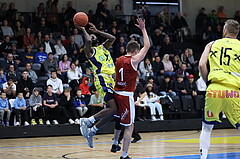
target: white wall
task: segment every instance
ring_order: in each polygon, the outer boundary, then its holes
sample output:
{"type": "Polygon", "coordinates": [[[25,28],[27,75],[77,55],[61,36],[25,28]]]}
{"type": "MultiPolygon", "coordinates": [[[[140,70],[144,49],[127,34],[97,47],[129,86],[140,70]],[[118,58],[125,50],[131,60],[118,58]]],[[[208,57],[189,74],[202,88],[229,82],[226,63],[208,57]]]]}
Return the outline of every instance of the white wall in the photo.
{"type": "Polygon", "coordinates": [[[204,7],[206,8],[206,13],[210,14],[213,9],[217,10],[219,6],[224,6],[225,10],[225,12],[229,18],[230,18],[234,17],[235,11],[240,10],[240,0],[182,0],[182,9],[183,13],[186,12],[188,13],[187,21],[188,23],[191,27],[191,31],[195,34],[195,20],[201,8],[204,7]]]}

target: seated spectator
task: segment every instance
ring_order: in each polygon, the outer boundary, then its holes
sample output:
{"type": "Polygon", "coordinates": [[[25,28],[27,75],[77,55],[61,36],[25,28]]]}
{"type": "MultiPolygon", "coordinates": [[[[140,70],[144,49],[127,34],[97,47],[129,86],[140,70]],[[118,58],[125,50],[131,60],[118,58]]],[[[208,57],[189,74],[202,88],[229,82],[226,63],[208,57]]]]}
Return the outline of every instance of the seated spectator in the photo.
{"type": "Polygon", "coordinates": [[[1,93],[0,104],[0,126],[9,126],[10,114],[11,114],[9,104],[8,98],[6,97],[6,93],[4,92],[1,93]],[[4,125],[4,116],[6,113],[6,122],[4,125]]]}
{"type": "Polygon", "coordinates": [[[108,2],[107,0],[103,0],[97,4],[96,15],[99,19],[104,21],[104,23],[108,24],[110,17],[110,12],[107,8],[108,6],[108,2]]]}
{"type": "Polygon", "coordinates": [[[38,47],[38,51],[35,55],[35,63],[38,63],[43,64],[43,63],[47,58],[48,60],[48,56],[43,50],[43,45],[40,44],[38,47]]]}
{"type": "Polygon", "coordinates": [[[70,41],[67,47],[67,50],[68,56],[72,58],[73,59],[77,59],[77,58],[79,54],[79,48],[77,44],[76,45],[74,36],[71,36],[69,41],[70,41]]]}
{"type": "Polygon", "coordinates": [[[164,38],[164,42],[159,52],[160,55],[164,55],[167,54],[171,57],[169,58],[173,58],[174,56],[174,52],[173,54],[174,50],[174,49],[170,40],[170,37],[169,36],[165,36],[164,38]]]}
{"type": "Polygon", "coordinates": [[[93,85],[94,81],[94,77],[93,72],[90,68],[86,68],[86,74],[83,75],[83,77],[87,77],[88,79],[88,85],[91,87],[93,85]]]}
{"type": "Polygon", "coordinates": [[[177,80],[174,81],[173,86],[173,91],[176,92],[176,95],[180,96],[188,94],[187,93],[187,92],[186,88],[185,83],[182,76],[180,74],[178,77],[177,75],[177,80]]]}
{"type": "Polygon", "coordinates": [[[164,78],[160,83],[159,88],[160,94],[164,96],[165,95],[176,96],[176,94],[177,93],[173,92],[172,88],[173,90],[173,85],[170,79],[170,76],[169,75],[165,75],[164,78]]]}
{"type": "Polygon", "coordinates": [[[62,110],[60,106],[58,104],[57,98],[55,94],[52,92],[53,88],[52,85],[48,85],[47,87],[47,91],[43,96],[43,104],[45,112],[46,125],[50,125],[50,119],[54,125],[57,125],[58,124],[57,117],[58,116],[60,115],[62,110]]]}
{"type": "Polygon", "coordinates": [[[72,37],[73,36],[75,40],[75,42],[78,46],[80,48],[83,46],[84,42],[82,36],[78,33],[78,29],[76,28],[74,28],[73,33],[72,37]]]}
{"type": "Polygon", "coordinates": [[[144,87],[146,89],[148,84],[152,84],[152,88],[153,86],[152,91],[156,94],[158,94],[158,87],[154,82],[154,77],[153,76],[149,76],[148,79],[148,80],[144,87]]]}
{"type": "Polygon", "coordinates": [[[79,121],[78,116],[77,118],[77,113],[75,108],[74,105],[73,97],[72,97],[70,92],[70,88],[66,88],[64,91],[64,92],[61,97],[60,102],[61,107],[62,107],[67,111],[66,116],[67,114],[66,118],[67,117],[70,124],[80,124],[79,121]]]}
{"type": "Polygon", "coordinates": [[[183,53],[181,55],[181,61],[184,65],[185,63],[187,67],[187,69],[192,69],[191,66],[189,59],[189,49],[187,49],[189,48],[185,49],[183,53]]]}
{"type": "Polygon", "coordinates": [[[13,23],[16,19],[16,15],[17,9],[15,9],[15,5],[12,1],[9,5],[9,8],[6,13],[6,17],[9,22],[9,23],[13,24],[13,23]]]}
{"type": "Polygon", "coordinates": [[[31,46],[27,46],[25,50],[26,50],[26,52],[22,54],[20,58],[21,58],[21,64],[19,65],[24,66],[28,63],[32,63],[31,64],[35,63],[34,57],[35,59],[34,55],[35,56],[33,52],[32,53],[32,49],[31,46]]]}
{"type": "Polygon", "coordinates": [[[36,19],[37,17],[36,21],[40,21],[40,19],[46,16],[46,12],[44,7],[44,3],[40,2],[42,3],[39,3],[39,5],[36,9],[35,14],[36,19]]]}
{"type": "Polygon", "coordinates": [[[164,75],[169,75],[170,77],[174,75],[176,73],[172,71],[174,70],[172,63],[169,59],[169,55],[167,54],[165,54],[162,61],[164,66],[164,75]]]}
{"type": "Polygon", "coordinates": [[[180,68],[176,71],[175,72],[175,77],[178,78],[176,77],[180,76],[185,80],[187,80],[187,78],[189,74],[187,71],[187,67],[186,64],[182,64],[181,68],[180,68]]]}
{"type": "Polygon", "coordinates": [[[57,53],[53,56],[56,57],[59,59],[62,59],[62,56],[65,54],[67,54],[67,52],[65,48],[62,44],[61,39],[57,39],[56,44],[54,45],[56,52],[57,53]]]}
{"type": "Polygon", "coordinates": [[[68,57],[67,54],[65,54],[62,56],[62,60],[60,61],[59,62],[59,68],[61,72],[64,84],[65,83],[67,83],[64,81],[67,81],[67,74],[68,70],[70,70],[71,69],[70,64],[72,62],[68,61],[68,57]]]}
{"type": "Polygon", "coordinates": [[[14,102],[14,107],[13,112],[14,112],[16,117],[16,121],[15,126],[20,126],[19,119],[19,114],[21,114],[23,119],[24,125],[25,126],[29,126],[29,123],[27,121],[27,110],[26,101],[23,96],[23,93],[21,92],[19,92],[17,97],[16,98],[14,102]]]}
{"type": "Polygon", "coordinates": [[[111,16],[112,14],[112,18],[118,21],[120,21],[124,18],[122,16],[124,15],[123,11],[121,9],[121,5],[117,4],[119,5],[116,5],[114,11],[112,11],[111,16]]]}
{"type": "Polygon", "coordinates": [[[41,32],[42,36],[45,37],[45,35],[49,35],[50,34],[50,30],[49,27],[46,26],[45,18],[41,18],[40,25],[39,27],[38,25],[38,32],[41,32]]]}
{"type": "Polygon", "coordinates": [[[82,79],[82,83],[80,84],[78,88],[82,90],[82,95],[86,96],[85,97],[85,100],[87,106],[90,100],[91,93],[90,90],[90,86],[88,85],[89,83],[89,79],[87,77],[83,77],[82,79]]]}
{"type": "Polygon", "coordinates": [[[194,75],[190,74],[188,77],[188,79],[185,84],[186,84],[187,95],[188,94],[192,96],[197,96],[197,86],[195,81],[194,80],[194,75]]]}
{"type": "Polygon", "coordinates": [[[1,27],[2,32],[3,36],[8,36],[12,38],[14,37],[14,34],[12,29],[9,25],[8,27],[8,20],[4,19],[6,20],[3,20],[3,25],[1,27]]]}
{"type": "Polygon", "coordinates": [[[162,105],[157,101],[159,101],[159,97],[153,92],[153,88],[152,84],[148,84],[146,90],[147,94],[146,98],[147,102],[147,106],[151,107],[150,108],[151,117],[152,121],[157,121],[156,116],[156,108],[158,111],[158,113],[160,117],[158,120],[164,120],[163,116],[162,105]]]}
{"type": "Polygon", "coordinates": [[[13,57],[13,60],[16,61],[16,62],[18,66],[21,61],[20,54],[18,53],[17,46],[14,42],[11,46],[11,49],[9,50],[10,52],[8,53],[12,53],[13,57]]]}
{"type": "Polygon", "coordinates": [[[51,85],[52,87],[52,92],[58,96],[59,96],[61,95],[63,91],[63,87],[62,80],[57,77],[57,75],[56,70],[52,70],[54,71],[51,71],[51,79],[50,77],[47,81],[47,85],[51,85]]]}
{"type": "MultiPolygon", "coordinates": [[[[26,29],[26,33],[27,34],[23,35],[23,49],[24,49],[30,46],[32,48],[33,48],[35,44],[35,40],[33,35],[31,34],[31,30],[29,27],[26,29]]],[[[39,44],[43,42],[41,40],[41,42],[39,44]]]]}
{"type": "Polygon", "coordinates": [[[43,120],[44,116],[42,104],[42,98],[38,89],[39,88],[34,88],[33,91],[32,95],[31,95],[29,100],[29,104],[33,111],[32,112],[32,116],[31,125],[37,125],[37,122],[35,121],[38,121],[39,125],[43,125],[43,120]]]}
{"type": "Polygon", "coordinates": [[[103,109],[104,106],[103,101],[103,100],[99,94],[99,93],[95,88],[92,90],[94,94],[91,95],[90,101],[88,105],[90,106],[91,111],[91,115],[94,114],[95,114],[103,109]]]}
{"type": "Polygon", "coordinates": [[[154,32],[154,34],[151,38],[153,42],[154,49],[159,51],[163,43],[165,35],[163,34],[162,33],[159,29],[156,29],[154,32]]]}
{"type": "MultiPolygon", "coordinates": [[[[75,70],[81,74],[83,74],[83,69],[81,68],[81,64],[78,59],[76,59],[72,62],[75,63],[75,70]]],[[[86,71],[86,68],[85,69],[86,71]]]]}
{"type": "Polygon", "coordinates": [[[178,55],[175,55],[173,59],[173,63],[171,64],[173,64],[174,72],[180,68],[182,64],[182,63],[178,55]]]}
{"type": "Polygon", "coordinates": [[[71,36],[72,32],[72,27],[70,23],[69,19],[66,19],[63,24],[62,31],[61,30],[62,35],[66,37],[67,38],[69,38],[71,36]]]}
{"type": "Polygon", "coordinates": [[[30,63],[26,63],[26,67],[25,65],[26,70],[28,73],[28,77],[32,80],[33,84],[36,84],[38,80],[38,77],[35,71],[33,70],[32,69],[32,64],[30,63]]]}
{"type": "Polygon", "coordinates": [[[42,34],[41,32],[38,32],[34,41],[34,47],[37,48],[38,48],[39,45],[43,43],[43,39],[42,34]]]}
{"type": "Polygon", "coordinates": [[[76,93],[76,95],[74,99],[74,105],[77,110],[78,110],[80,117],[84,116],[84,115],[87,111],[88,109],[86,105],[84,95],[82,95],[82,92],[79,88],[76,93]]]}
{"type": "Polygon", "coordinates": [[[7,79],[5,74],[4,73],[4,69],[2,68],[0,68],[0,90],[1,92],[3,88],[3,84],[7,82],[7,79]]]}
{"type": "Polygon", "coordinates": [[[14,33],[15,37],[18,42],[18,43],[22,43],[23,42],[23,38],[22,40],[24,34],[26,33],[25,29],[22,25],[21,21],[19,20],[17,20],[16,23],[16,25],[14,29],[14,33]]]}
{"type": "Polygon", "coordinates": [[[9,68],[9,72],[8,70],[6,75],[8,80],[8,78],[11,78],[15,84],[17,84],[17,83],[20,78],[20,73],[16,71],[15,70],[15,69],[14,65],[10,65],[9,68]]]}
{"type": "Polygon", "coordinates": [[[124,46],[121,46],[119,52],[116,52],[116,59],[112,59],[116,61],[118,57],[119,58],[121,56],[125,55],[126,53],[124,46]]]}
{"type": "Polygon", "coordinates": [[[141,62],[140,61],[139,68],[140,75],[139,79],[145,81],[146,81],[149,76],[154,76],[153,71],[152,65],[149,58],[145,58],[145,60],[141,62]]]}
{"type": "Polygon", "coordinates": [[[45,74],[49,76],[49,78],[52,71],[56,71],[57,66],[58,68],[58,63],[56,59],[54,59],[53,55],[54,54],[50,52],[48,55],[48,59],[46,59],[43,63],[45,74]]]}
{"type": "Polygon", "coordinates": [[[49,42],[53,44],[54,46],[56,43],[56,41],[53,36],[53,33],[50,33],[49,38],[49,42]]]}
{"type": "Polygon", "coordinates": [[[115,44],[117,45],[115,46],[116,48],[115,47],[116,52],[119,52],[120,51],[120,47],[124,47],[125,50],[126,46],[126,43],[124,37],[120,37],[119,40],[119,42],[115,44]]]}
{"type": "Polygon", "coordinates": [[[197,94],[201,95],[205,95],[207,86],[206,85],[205,81],[203,79],[201,75],[197,81],[196,80],[197,90],[197,94]]]}
{"type": "Polygon", "coordinates": [[[7,54],[7,58],[4,62],[3,65],[4,67],[3,68],[7,71],[9,71],[9,67],[10,65],[14,65],[15,70],[18,71],[18,64],[14,59],[13,53],[9,53],[7,54]]]}
{"type": "Polygon", "coordinates": [[[12,99],[16,97],[16,84],[14,84],[13,80],[10,76],[8,79],[7,77],[7,83],[6,81],[3,85],[3,92],[7,94],[6,95],[8,99],[12,99]]]}
{"type": "Polygon", "coordinates": [[[67,74],[69,86],[71,87],[73,91],[79,86],[79,82],[82,77],[82,74],[80,72],[76,71],[76,67],[75,63],[72,62],[70,65],[71,69],[69,70],[68,70],[67,74]]]}
{"type": "Polygon", "coordinates": [[[156,60],[152,62],[153,70],[154,75],[157,80],[158,84],[162,78],[163,80],[164,74],[164,67],[163,62],[162,62],[160,57],[158,56],[156,56],[155,59],[156,60]]]}
{"type": "Polygon", "coordinates": [[[44,52],[48,54],[51,53],[56,54],[56,51],[53,43],[49,41],[51,40],[50,39],[49,34],[44,36],[44,40],[42,44],[44,49],[43,50],[44,52]]]}
{"type": "Polygon", "coordinates": [[[22,76],[19,80],[17,84],[17,92],[22,92],[25,99],[29,99],[33,89],[33,83],[31,79],[31,78],[28,77],[28,71],[24,70],[26,71],[23,71],[22,76]]]}
{"type": "Polygon", "coordinates": [[[6,57],[7,53],[9,53],[11,48],[11,43],[10,36],[5,36],[4,39],[5,40],[1,43],[0,48],[0,57],[6,57]]]}
{"type": "Polygon", "coordinates": [[[216,38],[216,37],[213,30],[211,26],[206,27],[208,28],[203,32],[203,37],[202,38],[204,45],[209,43],[210,42],[215,40],[216,38]]]}
{"type": "Polygon", "coordinates": [[[185,18],[182,16],[180,12],[179,11],[173,20],[172,25],[174,28],[174,29],[177,33],[178,39],[179,37],[178,41],[183,42],[185,36],[186,37],[188,34],[188,25],[185,18]]]}

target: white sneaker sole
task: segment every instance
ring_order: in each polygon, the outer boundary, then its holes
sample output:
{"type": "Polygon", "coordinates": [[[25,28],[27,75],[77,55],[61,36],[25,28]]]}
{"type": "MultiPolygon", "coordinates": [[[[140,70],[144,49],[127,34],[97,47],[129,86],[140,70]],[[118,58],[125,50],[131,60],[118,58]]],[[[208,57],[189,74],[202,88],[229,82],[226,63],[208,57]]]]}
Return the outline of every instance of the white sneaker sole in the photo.
{"type": "Polygon", "coordinates": [[[93,137],[91,136],[90,138],[89,135],[86,139],[86,141],[89,147],[92,148],[93,148],[93,137]]]}

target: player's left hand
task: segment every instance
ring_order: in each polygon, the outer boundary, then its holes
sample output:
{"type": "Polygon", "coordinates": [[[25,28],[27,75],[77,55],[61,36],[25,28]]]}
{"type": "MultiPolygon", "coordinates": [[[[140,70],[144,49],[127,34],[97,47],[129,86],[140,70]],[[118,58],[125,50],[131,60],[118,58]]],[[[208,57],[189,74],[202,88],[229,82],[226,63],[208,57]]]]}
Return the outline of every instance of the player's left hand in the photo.
{"type": "Polygon", "coordinates": [[[138,28],[142,30],[143,29],[145,28],[145,20],[140,18],[138,18],[137,21],[138,24],[135,24],[138,28]]]}
{"type": "Polygon", "coordinates": [[[93,23],[88,23],[91,27],[88,29],[95,33],[98,31],[96,27],[93,23]]]}

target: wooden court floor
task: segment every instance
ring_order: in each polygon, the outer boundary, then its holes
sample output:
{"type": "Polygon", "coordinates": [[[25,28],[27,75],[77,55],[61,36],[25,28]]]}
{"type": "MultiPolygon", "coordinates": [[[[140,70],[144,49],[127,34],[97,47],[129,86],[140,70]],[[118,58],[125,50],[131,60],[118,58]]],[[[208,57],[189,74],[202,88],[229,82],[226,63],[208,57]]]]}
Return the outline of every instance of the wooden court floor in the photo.
{"type": "MultiPolygon", "coordinates": [[[[0,159],[71,159],[118,159],[121,154],[120,152],[114,154],[109,151],[112,143],[112,134],[108,134],[106,135],[96,135],[94,139],[94,148],[90,149],[86,144],[85,139],[81,136],[47,137],[31,138],[7,139],[0,139],[0,159]]],[[[142,141],[132,144],[129,152],[132,158],[141,159],[169,159],[178,158],[199,159],[198,151],[199,147],[199,136],[200,132],[196,131],[176,131],[172,132],[163,132],[141,133],[142,141]]],[[[218,159],[222,158],[231,159],[240,159],[240,133],[234,129],[220,129],[218,130],[214,130],[212,134],[212,142],[209,159],[218,159]]]]}

